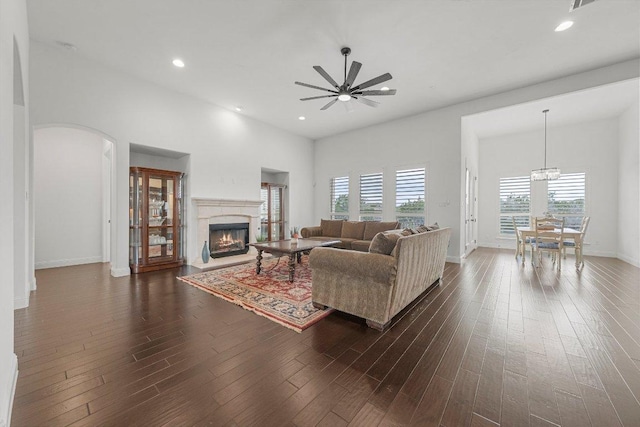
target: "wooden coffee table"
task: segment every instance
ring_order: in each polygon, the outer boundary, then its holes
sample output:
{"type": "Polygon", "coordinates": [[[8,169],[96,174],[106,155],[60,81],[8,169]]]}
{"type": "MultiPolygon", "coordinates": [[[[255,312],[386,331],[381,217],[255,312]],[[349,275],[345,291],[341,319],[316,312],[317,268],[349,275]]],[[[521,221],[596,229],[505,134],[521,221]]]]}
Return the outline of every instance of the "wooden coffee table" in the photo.
{"type": "Polygon", "coordinates": [[[290,240],[252,243],[249,245],[255,247],[258,251],[256,266],[256,275],[261,272],[262,253],[264,252],[273,254],[275,256],[289,256],[289,281],[293,283],[296,261],[300,263],[303,252],[308,252],[317,247],[327,247],[341,242],[338,240],[319,241],[306,239],[298,239],[297,242],[290,240]]]}

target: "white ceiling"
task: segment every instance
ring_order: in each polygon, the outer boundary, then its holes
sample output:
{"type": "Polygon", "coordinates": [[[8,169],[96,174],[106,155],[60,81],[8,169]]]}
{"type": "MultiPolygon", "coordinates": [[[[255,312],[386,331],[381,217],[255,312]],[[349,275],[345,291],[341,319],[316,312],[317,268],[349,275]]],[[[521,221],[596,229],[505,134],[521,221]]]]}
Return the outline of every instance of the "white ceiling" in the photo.
{"type": "Polygon", "coordinates": [[[463,118],[479,139],[494,137],[504,135],[538,130],[542,131],[544,127],[544,117],[543,110],[548,109],[547,118],[548,129],[555,127],[617,117],[623,113],[634,103],[638,103],[640,88],[638,78],[540,100],[476,114],[463,118]]]}
{"type": "Polygon", "coordinates": [[[78,54],[176,91],[231,109],[240,104],[243,114],[294,133],[314,139],[587,70],[638,57],[640,53],[640,0],[599,0],[569,14],[570,0],[253,0],[236,1],[228,0],[27,0],[31,39],[54,45],[58,40],[76,45],[78,54]],[[337,104],[325,111],[320,111],[326,100],[298,101],[303,97],[322,95],[320,91],[294,85],[296,80],[320,86],[329,86],[311,67],[319,64],[335,79],[342,82],[343,60],[339,51],[344,45],[352,48],[350,59],[363,63],[356,84],[390,71],[394,79],[384,84],[399,91],[396,96],[370,98],[382,102],[377,109],[356,103],[352,112],[337,104]],[[561,34],[552,30],[565,19],[573,19],[576,25],[561,34]],[[182,58],[187,66],[180,70],[170,63],[176,57],[182,58]],[[307,121],[298,121],[300,115],[307,116],[307,121]]]}

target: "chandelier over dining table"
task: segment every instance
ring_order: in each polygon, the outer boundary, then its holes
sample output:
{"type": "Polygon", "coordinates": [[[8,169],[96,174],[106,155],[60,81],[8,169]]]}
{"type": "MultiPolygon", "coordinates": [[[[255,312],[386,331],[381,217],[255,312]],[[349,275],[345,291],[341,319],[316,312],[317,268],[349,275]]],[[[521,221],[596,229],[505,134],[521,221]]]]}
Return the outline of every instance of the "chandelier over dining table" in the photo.
{"type": "Polygon", "coordinates": [[[544,114],[544,167],[540,169],[535,169],[531,171],[531,181],[542,181],[559,179],[561,173],[558,167],[547,168],[547,113],[549,112],[549,108],[542,111],[544,114]]]}

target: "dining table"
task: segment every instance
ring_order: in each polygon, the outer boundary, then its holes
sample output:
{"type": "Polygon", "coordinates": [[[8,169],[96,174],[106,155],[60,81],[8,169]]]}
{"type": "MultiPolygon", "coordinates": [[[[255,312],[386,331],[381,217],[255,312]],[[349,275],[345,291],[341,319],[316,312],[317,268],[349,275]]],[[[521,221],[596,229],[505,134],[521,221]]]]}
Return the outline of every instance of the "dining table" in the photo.
{"type": "MultiPolygon", "coordinates": [[[[579,267],[582,263],[582,233],[578,230],[571,228],[566,228],[562,228],[562,233],[565,239],[572,239],[575,244],[576,267],[579,267]]],[[[527,239],[530,241],[535,239],[536,232],[535,227],[518,227],[523,246],[522,255],[524,264],[525,256],[525,250],[524,246],[527,239]]],[[[559,234],[561,230],[558,228],[553,231],[559,234]]]]}

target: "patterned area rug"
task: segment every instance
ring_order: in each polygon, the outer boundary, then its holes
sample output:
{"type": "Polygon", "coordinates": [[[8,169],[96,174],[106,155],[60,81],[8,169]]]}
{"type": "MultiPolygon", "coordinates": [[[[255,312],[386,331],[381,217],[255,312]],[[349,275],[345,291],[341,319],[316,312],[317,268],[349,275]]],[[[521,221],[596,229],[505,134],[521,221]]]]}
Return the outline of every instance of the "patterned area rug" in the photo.
{"type": "Polygon", "coordinates": [[[268,259],[262,261],[262,272],[257,276],[255,272],[255,263],[246,264],[180,277],[178,279],[209,293],[245,308],[293,330],[300,332],[330,314],[333,309],[319,310],[313,307],[311,300],[311,270],[308,265],[308,256],[302,256],[302,263],[296,265],[294,283],[289,283],[288,278],[288,257],[268,259]]]}

